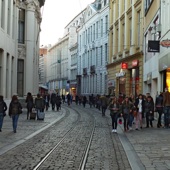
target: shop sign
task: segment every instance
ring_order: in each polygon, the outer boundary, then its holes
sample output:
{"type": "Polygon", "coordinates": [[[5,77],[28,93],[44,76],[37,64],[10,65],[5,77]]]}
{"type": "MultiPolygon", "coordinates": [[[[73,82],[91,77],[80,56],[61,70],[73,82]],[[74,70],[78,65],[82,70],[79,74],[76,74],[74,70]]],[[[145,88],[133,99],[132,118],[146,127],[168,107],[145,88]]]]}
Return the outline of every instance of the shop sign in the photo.
{"type": "Polygon", "coordinates": [[[163,47],[168,47],[166,48],[170,47],[170,40],[168,39],[166,40],[164,40],[160,42],[160,45],[163,47]]]}
{"type": "Polygon", "coordinates": [[[134,67],[138,66],[139,62],[139,60],[133,60],[132,63],[132,67],[134,67]]]}
{"type": "Polygon", "coordinates": [[[115,87],[115,81],[113,80],[109,80],[108,83],[108,88],[111,87],[115,87]]]}
{"type": "Polygon", "coordinates": [[[128,69],[128,63],[124,62],[122,62],[121,65],[121,69],[128,69]]]}
{"type": "Polygon", "coordinates": [[[157,53],[155,52],[160,52],[160,41],[153,40],[149,40],[148,43],[148,52],[152,52],[157,53]]]}
{"type": "Polygon", "coordinates": [[[125,76],[125,72],[121,71],[123,72],[117,73],[116,74],[117,79],[118,77],[122,77],[125,76]]]}

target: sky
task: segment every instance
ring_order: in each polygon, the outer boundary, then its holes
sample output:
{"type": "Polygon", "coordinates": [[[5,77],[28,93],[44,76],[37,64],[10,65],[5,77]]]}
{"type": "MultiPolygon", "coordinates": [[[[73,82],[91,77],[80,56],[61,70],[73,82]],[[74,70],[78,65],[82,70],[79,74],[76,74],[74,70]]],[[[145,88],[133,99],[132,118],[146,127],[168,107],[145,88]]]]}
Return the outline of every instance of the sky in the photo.
{"type": "Polygon", "coordinates": [[[58,39],[63,37],[64,31],[65,26],[78,14],[84,9],[86,8],[88,4],[90,4],[95,1],[93,0],[45,0],[45,3],[44,8],[43,6],[41,10],[42,16],[41,28],[40,37],[40,46],[45,46],[50,44],[53,45],[58,41],[58,39]]]}

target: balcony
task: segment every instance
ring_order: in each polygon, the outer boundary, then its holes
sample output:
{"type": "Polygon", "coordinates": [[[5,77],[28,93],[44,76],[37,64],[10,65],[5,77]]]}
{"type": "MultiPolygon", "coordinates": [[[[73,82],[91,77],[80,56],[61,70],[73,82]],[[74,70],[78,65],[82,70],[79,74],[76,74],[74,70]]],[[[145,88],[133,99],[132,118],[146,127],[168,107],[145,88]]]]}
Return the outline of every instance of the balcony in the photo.
{"type": "Polygon", "coordinates": [[[90,66],[90,72],[91,74],[95,74],[95,65],[91,65],[93,66],[90,66]]]}

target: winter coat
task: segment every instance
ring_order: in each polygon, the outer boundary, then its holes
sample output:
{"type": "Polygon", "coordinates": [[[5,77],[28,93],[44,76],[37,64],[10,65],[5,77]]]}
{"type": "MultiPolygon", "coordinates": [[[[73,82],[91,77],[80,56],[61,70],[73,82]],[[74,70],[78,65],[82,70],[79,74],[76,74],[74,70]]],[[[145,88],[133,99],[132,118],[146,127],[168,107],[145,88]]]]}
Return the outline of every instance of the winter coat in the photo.
{"type": "Polygon", "coordinates": [[[163,106],[170,106],[170,94],[167,90],[167,92],[164,92],[163,97],[163,106]]]}
{"type": "Polygon", "coordinates": [[[21,104],[18,100],[14,100],[13,102],[12,100],[9,106],[9,116],[20,114],[22,113],[22,108],[21,104]]]}
{"type": "Polygon", "coordinates": [[[128,114],[132,114],[133,112],[132,111],[134,107],[133,102],[132,104],[129,100],[129,102],[125,103],[127,102],[123,102],[121,107],[121,111],[123,115],[128,114]]]}
{"type": "Polygon", "coordinates": [[[4,101],[0,101],[0,113],[5,113],[6,109],[7,111],[7,106],[5,102],[4,101]]]}
{"type": "Polygon", "coordinates": [[[116,115],[114,114],[119,114],[120,112],[120,104],[118,103],[113,103],[109,105],[110,115],[111,116],[116,115]]]}

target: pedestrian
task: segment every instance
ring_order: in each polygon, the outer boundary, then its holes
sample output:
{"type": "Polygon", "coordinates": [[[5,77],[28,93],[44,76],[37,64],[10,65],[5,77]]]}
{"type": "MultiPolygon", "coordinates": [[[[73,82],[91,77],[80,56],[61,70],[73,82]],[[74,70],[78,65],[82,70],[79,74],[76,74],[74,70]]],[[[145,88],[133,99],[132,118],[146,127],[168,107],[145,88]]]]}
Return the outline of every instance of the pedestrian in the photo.
{"type": "Polygon", "coordinates": [[[104,95],[100,97],[101,104],[102,110],[102,116],[105,116],[105,114],[108,104],[108,97],[107,99],[106,95],[104,95]]]}
{"type": "Polygon", "coordinates": [[[50,100],[52,107],[52,111],[56,110],[55,109],[56,98],[56,94],[54,93],[52,93],[51,96],[51,102],[50,100]]]}
{"type": "Polygon", "coordinates": [[[169,123],[170,115],[170,91],[169,93],[168,88],[165,88],[165,92],[163,94],[163,101],[164,111],[163,109],[164,115],[164,126],[165,128],[169,128],[169,125],[170,121],[169,123]]]}
{"type": "Polygon", "coordinates": [[[75,98],[76,105],[78,105],[79,97],[77,94],[75,98]]]}
{"type": "Polygon", "coordinates": [[[62,94],[62,101],[64,105],[65,102],[65,95],[62,94]]]}
{"type": "Polygon", "coordinates": [[[145,107],[146,121],[146,128],[149,128],[149,123],[151,127],[153,127],[153,123],[152,123],[154,119],[154,103],[151,96],[148,96],[145,102],[145,107]]]}
{"type": "Polygon", "coordinates": [[[117,132],[117,122],[120,112],[119,114],[120,110],[120,105],[116,97],[113,97],[113,98],[110,105],[109,106],[110,114],[112,121],[112,132],[117,132]]]}
{"type": "Polygon", "coordinates": [[[56,99],[56,107],[58,112],[61,107],[61,99],[60,94],[59,96],[57,92],[56,99]]]}
{"type": "Polygon", "coordinates": [[[2,130],[3,120],[6,115],[6,113],[5,113],[7,109],[7,106],[3,99],[3,97],[4,96],[0,95],[0,132],[2,132],[2,130]]]}
{"type": "Polygon", "coordinates": [[[87,101],[87,100],[86,96],[83,96],[83,107],[85,108],[87,101]]]}
{"type": "Polygon", "coordinates": [[[32,111],[32,109],[34,106],[33,102],[34,104],[32,95],[29,91],[27,94],[26,101],[25,101],[27,104],[27,121],[29,117],[29,116],[32,111]]]}
{"type": "Polygon", "coordinates": [[[161,120],[162,115],[163,111],[163,94],[161,91],[160,94],[156,97],[155,106],[157,112],[159,116],[158,117],[157,128],[158,128],[162,127],[161,120]]]}
{"type": "Polygon", "coordinates": [[[68,92],[67,96],[67,100],[68,106],[70,106],[71,100],[71,96],[68,92]]]}
{"type": "Polygon", "coordinates": [[[22,112],[22,108],[21,104],[18,99],[17,95],[13,95],[12,98],[12,99],[9,106],[9,116],[12,118],[13,132],[16,133],[17,127],[19,116],[22,112]]]}
{"type": "Polygon", "coordinates": [[[37,112],[37,121],[39,118],[39,112],[44,112],[45,105],[45,101],[41,96],[40,94],[37,94],[37,97],[35,99],[35,108],[37,112]]]}
{"type": "Polygon", "coordinates": [[[135,106],[137,113],[136,111],[135,120],[136,130],[139,130],[139,126],[140,124],[140,129],[142,129],[143,128],[142,121],[144,117],[145,103],[145,101],[142,94],[139,94],[135,101],[135,106]]]}
{"type": "Polygon", "coordinates": [[[129,126],[131,130],[132,129],[133,115],[133,109],[134,105],[130,102],[128,97],[125,97],[125,98],[122,103],[121,109],[122,117],[123,115],[124,125],[124,130],[125,132],[129,130],[129,126]]]}
{"type": "Polygon", "coordinates": [[[48,111],[50,99],[50,95],[48,93],[44,95],[45,105],[46,111],[48,111]]]}

